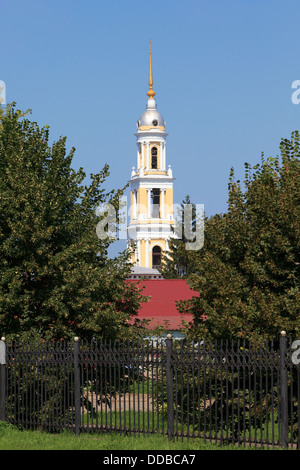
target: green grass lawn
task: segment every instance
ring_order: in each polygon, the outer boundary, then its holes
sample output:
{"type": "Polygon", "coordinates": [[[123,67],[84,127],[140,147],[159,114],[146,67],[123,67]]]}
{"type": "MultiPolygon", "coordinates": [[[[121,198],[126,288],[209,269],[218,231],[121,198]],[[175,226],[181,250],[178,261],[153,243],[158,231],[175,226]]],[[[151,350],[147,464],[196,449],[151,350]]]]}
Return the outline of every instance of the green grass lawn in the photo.
{"type": "MultiPolygon", "coordinates": [[[[91,428],[94,426],[100,429],[104,427],[110,431],[126,429],[130,429],[137,434],[142,434],[142,429],[147,434],[165,434],[167,427],[167,417],[159,413],[135,411],[128,411],[116,412],[112,410],[103,408],[102,412],[85,414],[83,422],[91,428]]],[[[263,442],[267,440],[277,446],[279,441],[278,426],[274,426],[274,430],[271,422],[267,422],[262,431],[259,427],[256,431],[254,427],[247,429],[241,435],[241,439],[252,440],[255,438],[256,442],[263,442]]],[[[182,425],[180,418],[174,422],[174,427],[175,435],[180,436],[189,434],[191,436],[197,434],[197,430],[194,429],[193,425],[187,426],[187,424],[182,425]]],[[[207,426],[205,436],[211,436],[212,440],[220,439],[222,435],[224,439],[229,436],[229,441],[231,434],[229,427],[227,435],[225,426],[222,434],[220,429],[217,434],[207,426]]]]}
{"type": "Polygon", "coordinates": [[[237,450],[245,448],[230,445],[222,447],[208,442],[204,442],[198,439],[189,439],[169,441],[167,437],[157,434],[146,436],[141,435],[133,436],[126,436],[115,433],[91,434],[83,434],[78,437],[71,433],[65,432],[58,434],[50,434],[45,432],[35,431],[21,431],[9,423],[0,422],[0,450],[91,450],[114,451],[123,450],[127,451],[138,450],[146,451],[161,450],[165,450],[169,451],[176,450],[180,451],[191,450],[237,450]]]}

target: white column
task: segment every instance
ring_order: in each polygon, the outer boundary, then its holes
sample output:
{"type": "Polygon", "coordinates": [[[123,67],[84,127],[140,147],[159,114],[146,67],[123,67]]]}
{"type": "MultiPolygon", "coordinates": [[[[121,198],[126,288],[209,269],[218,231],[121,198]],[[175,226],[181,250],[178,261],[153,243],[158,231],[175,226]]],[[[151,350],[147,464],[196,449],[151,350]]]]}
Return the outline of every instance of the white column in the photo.
{"type": "Polygon", "coordinates": [[[135,190],[134,193],[135,209],[135,218],[139,217],[138,216],[138,202],[137,204],[138,196],[138,190],[135,190]]]}
{"type": "Polygon", "coordinates": [[[147,165],[147,169],[150,169],[151,165],[150,161],[149,146],[149,142],[147,142],[146,145],[146,151],[147,165]]]}
{"type": "Polygon", "coordinates": [[[147,206],[148,206],[147,208],[148,218],[151,218],[151,189],[147,189],[147,206]]]}
{"type": "Polygon", "coordinates": [[[161,189],[160,194],[161,192],[160,205],[161,203],[160,211],[160,215],[163,220],[165,217],[165,189],[161,189]]]}
{"type": "Polygon", "coordinates": [[[166,170],[166,144],[164,141],[163,152],[163,154],[164,168],[162,169],[166,170]]]}
{"type": "Polygon", "coordinates": [[[149,238],[146,238],[145,241],[145,247],[146,263],[146,267],[149,268],[149,238]]]}
{"type": "Polygon", "coordinates": [[[138,265],[137,261],[138,259],[138,249],[136,244],[135,253],[135,264],[138,265]]]}
{"type": "Polygon", "coordinates": [[[134,220],[136,217],[136,190],[132,190],[132,192],[133,198],[132,196],[133,203],[132,214],[134,220]]]}
{"type": "MultiPolygon", "coordinates": [[[[141,163],[143,170],[145,166],[144,157],[144,152],[141,152],[141,163]]],[[[141,148],[143,148],[142,146],[141,148]]]]}
{"type": "Polygon", "coordinates": [[[138,266],[140,266],[141,260],[141,255],[140,257],[141,253],[140,254],[141,246],[141,241],[139,240],[137,240],[137,254],[138,266]]]}
{"type": "Polygon", "coordinates": [[[145,160],[144,147],[144,142],[141,143],[141,149],[142,159],[143,165],[145,160]]]}
{"type": "Polygon", "coordinates": [[[160,169],[163,170],[164,170],[164,163],[163,148],[163,142],[160,142],[160,169]]]}

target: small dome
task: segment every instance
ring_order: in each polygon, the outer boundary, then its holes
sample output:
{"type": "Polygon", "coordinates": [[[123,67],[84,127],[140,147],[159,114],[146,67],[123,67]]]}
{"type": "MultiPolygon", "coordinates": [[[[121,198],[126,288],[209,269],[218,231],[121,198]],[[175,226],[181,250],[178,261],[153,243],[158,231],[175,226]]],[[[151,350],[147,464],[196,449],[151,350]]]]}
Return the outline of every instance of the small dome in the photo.
{"type": "Polygon", "coordinates": [[[155,100],[153,98],[148,100],[146,111],[141,115],[137,123],[138,127],[145,126],[151,126],[155,127],[160,126],[165,127],[165,122],[161,113],[157,111],[156,106],[155,100]]]}

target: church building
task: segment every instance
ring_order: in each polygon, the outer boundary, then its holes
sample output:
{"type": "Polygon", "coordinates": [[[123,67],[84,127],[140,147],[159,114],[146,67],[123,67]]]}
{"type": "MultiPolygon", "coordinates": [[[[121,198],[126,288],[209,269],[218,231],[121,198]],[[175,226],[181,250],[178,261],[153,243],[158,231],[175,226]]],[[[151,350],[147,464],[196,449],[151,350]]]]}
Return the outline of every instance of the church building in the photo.
{"type": "Polygon", "coordinates": [[[140,268],[153,272],[161,267],[162,254],[168,250],[168,241],[172,234],[171,227],[174,223],[173,216],[173,178],[171,166],[167,165],[166,152],[166,124],[162,115],[157,109],[153,87],[151,47],[150,41],[149,64],[149,88],[146,109],[138,119],[136,136],[137,140],[137,166],[132,168],[130,183],[130,220],[128,226],[128,243],[134,242],[136,247],[132,260],[136,269],[140,268]]]}
{"type": "Polygon", "coordinates": [[[135,245],[132,262],[133,266],[128,282],[140,282],[144,289],[143,293],[149,300],[142,303],[138,315],[140,319],[149,321],[148,329],[152,330],[159,326],[163,326],[175,337],[182,337],[180,331],[182,324],[187,324],[192,321],[192,314],[178,312],[177,301],[189,299],[200,294],[191,290],[185,279],[164,279],[160,271],[162,260],[162,255],[168,251],[170,238],[175,236],[171,228],[174,224],[173,203],[173,178],[171,166],[167,165],[166,152],[166,122],[157,108],[153,86],[151,47],[150,41],[149,64],[149,88],[146,109],[138,119],[136,136],[137,140],[137,164],[132,169],[130,183],[130,218],[127,230],[129,245],[132,241],[135,245]]]}

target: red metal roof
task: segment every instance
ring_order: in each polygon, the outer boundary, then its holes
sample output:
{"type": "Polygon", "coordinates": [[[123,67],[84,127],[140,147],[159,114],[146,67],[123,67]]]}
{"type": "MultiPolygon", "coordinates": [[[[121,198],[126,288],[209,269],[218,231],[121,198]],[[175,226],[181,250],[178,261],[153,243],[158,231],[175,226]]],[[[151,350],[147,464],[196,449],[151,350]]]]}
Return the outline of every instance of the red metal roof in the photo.
{"type": "Polygon", "coordinates": [[[144,296],[150,297],[150,301],[142,303],[137,317],[142,320],[143,319],[151,320],[148,326],[149,330],[159,326],[165,326],[165,322],[168,322],[168,330],[177,330],[181,328],[182,324],[182,320],[187,323],[192,321],[193,316],[189,314],[180,313],[177,309],[175,301],[187,300],[195,296],[199,296],[199,293],[191,290],[186,280],[168,279],[155,280],[147,279],[142,281],[130,280],[130,282],[140,282],[139,287],[145,286],[142,292],[144,296]]]}

